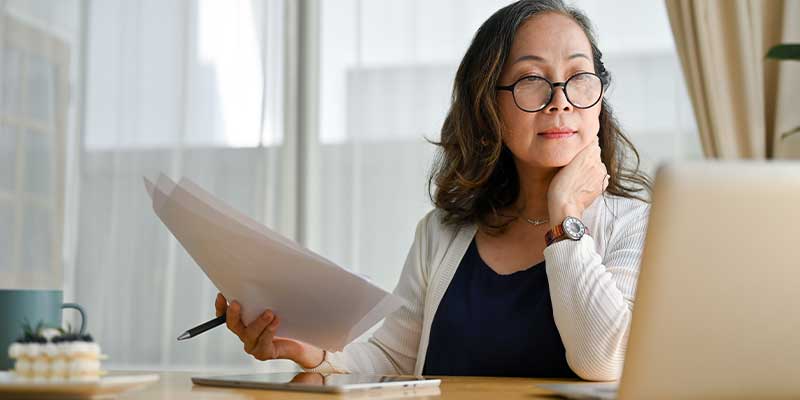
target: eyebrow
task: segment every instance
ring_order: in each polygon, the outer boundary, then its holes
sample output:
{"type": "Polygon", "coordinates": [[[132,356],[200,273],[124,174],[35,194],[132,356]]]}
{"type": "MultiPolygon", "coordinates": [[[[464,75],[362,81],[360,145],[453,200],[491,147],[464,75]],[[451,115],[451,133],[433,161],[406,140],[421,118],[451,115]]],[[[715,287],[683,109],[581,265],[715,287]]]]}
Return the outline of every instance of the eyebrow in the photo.
{"type": "MultiPolygon", "coordinates": [[[[529,61],[546,62],[546,60],[542,57],[534,55],[523,55],[515,60],[513,64],[523,61],[529,61]]],[[[590,61],[592,61],[588,56],[583,53],[575,53],[566,58],[570,60],[577,58],[584,58],[590,61]]]]}

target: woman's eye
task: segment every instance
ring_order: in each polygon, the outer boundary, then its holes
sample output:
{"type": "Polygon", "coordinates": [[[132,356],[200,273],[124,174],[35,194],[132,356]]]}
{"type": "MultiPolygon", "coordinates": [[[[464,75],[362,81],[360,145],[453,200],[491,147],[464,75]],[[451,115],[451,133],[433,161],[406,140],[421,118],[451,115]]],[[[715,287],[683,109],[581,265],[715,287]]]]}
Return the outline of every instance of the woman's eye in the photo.
{"type": "Polygon", "coordinates": [[[530,72],[521,75],[516,79],[529,78],[544,78],[544,74],[538,73],[534,73],[530,72]]]}

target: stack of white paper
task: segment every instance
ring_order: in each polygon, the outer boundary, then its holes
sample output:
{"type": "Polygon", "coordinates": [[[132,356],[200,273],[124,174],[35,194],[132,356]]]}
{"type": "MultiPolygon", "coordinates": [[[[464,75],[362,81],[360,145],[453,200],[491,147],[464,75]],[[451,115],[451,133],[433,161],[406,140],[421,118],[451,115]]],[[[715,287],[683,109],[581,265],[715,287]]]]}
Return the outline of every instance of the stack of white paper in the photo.
{"type": "Polygon", "coordinates": [[[154,211],[228,301],[237,300],[242,306],[244,324],[249,324],[268,308],[273,310],[282,320],[276,335],[300,340],[328,350],[340,350],[402,304],[401,298],[383,290],[359,275],[354,274],[231,208],[184,177],[177,185],[162,173],[154,184],[145,178],[145,184],[150,195],[154,211]]]}

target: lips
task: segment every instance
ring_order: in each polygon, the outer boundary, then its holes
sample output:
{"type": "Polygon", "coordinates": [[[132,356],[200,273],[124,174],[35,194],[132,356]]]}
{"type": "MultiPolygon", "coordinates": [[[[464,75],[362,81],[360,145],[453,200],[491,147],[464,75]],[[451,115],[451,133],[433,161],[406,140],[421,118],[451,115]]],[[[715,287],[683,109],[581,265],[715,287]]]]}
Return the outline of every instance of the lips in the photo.
{"type": "Polygon", "coordinates": [[[578,131],[568,127],[553,127],[555,128],[550,128],[538,133],[538,135],[544,138],[551,139],[565,138],[573,135],[578,131]]]}

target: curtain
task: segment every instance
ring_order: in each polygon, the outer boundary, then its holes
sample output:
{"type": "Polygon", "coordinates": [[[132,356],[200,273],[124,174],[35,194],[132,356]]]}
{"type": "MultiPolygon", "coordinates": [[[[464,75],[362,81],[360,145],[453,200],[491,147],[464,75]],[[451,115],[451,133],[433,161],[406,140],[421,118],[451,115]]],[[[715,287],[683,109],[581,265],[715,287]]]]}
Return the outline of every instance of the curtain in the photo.
{"type": "Polygon", "coordinates": [[[788,39],[786,34],[798,24],[797,1],[791,0],[762,1],[758,0],[666,0],[670,22],[694,109],[704,153],[708,157],[728,159],[735,158],[771,159],[781,145],[780,134],[794,115],[788,115],[790,96],[797,92],[796,77],[786,77],[780,73],[777,62],[765,60],[764,56],[770,47],[788,39]],[[779,97],[779,90],[784,93],[779,97]]]}
{"type": "Polygon", "coordinates": [[[290,179],[294,176],[292,149],[285,137],[284,68],[286,4],[281,0],[248,1],[174,0],[106,0],[88,2],[87,27],[85,120],[82,138],[74,271],[67,276],[71,297],[87,309],[91,330],[110,357],[107,363],[111,368],[251,369],[257,365],[267,369],[293,368],[290,363],[259,363],[243,351],[239,339],[225,329],[216,329],[186,342],[176,342],[176,337],[187,329],[214,317],[216,289],[154,214],[142,182],[143,175],[154,179],[161,171],[175,179],[186,176],[241,211],[290,237],[294,237],[295,216],[287,212],[294,200],[290,179]]]}

